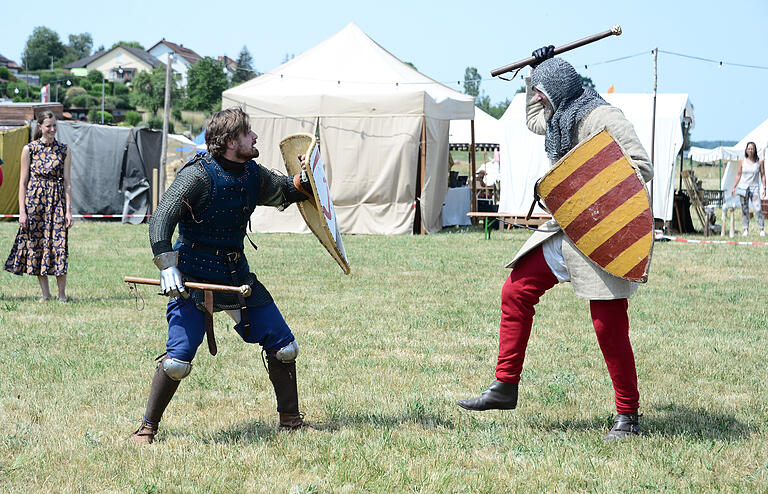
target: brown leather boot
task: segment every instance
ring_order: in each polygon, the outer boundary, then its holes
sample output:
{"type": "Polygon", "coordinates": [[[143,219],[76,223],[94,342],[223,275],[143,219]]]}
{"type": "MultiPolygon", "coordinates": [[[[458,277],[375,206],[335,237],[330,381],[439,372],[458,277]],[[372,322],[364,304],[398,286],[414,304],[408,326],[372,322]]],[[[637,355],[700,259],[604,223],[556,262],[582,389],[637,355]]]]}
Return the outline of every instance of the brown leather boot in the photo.
{"type": "Polygon", "coordinates": [[[158,429],[158,424],[152,424],[143,419],[141,425],[129,438],[130,441],[139,444],[151,444],[154,442],[154,438],[157,433],[158,429]]]}
{"type": "Polygon", "coordinates": [[[273,356],[267,355],[268,371],[270,380],[274,388],[279,416],[279,427],[283,430],[296,430],[304,428],[312,428],[303,420],[304,414],[299,412],[297,385],[295,362],[283,363],[273,356]]]}
{"type": "Polygon", "coordinates": [[[304,421],[304,414],[300,413],[279,413],[279,426],[281,430],[297,430],[306,428],[307,429],[314,429],[313,427],[304,421]]]}
{"type": "Polygon", "coordinates": [[[163,413],[177,389],[180,382],[169,377],[163,369],[163,361],[168,358],[167,354],[158,364],[153,378],[146,409],[141,425],[138,430],[129,437],[132,442],[144,444],[151,444],[154,440],[163,413]],[[148,420],[152,420],[151,424],[148,420]]]}

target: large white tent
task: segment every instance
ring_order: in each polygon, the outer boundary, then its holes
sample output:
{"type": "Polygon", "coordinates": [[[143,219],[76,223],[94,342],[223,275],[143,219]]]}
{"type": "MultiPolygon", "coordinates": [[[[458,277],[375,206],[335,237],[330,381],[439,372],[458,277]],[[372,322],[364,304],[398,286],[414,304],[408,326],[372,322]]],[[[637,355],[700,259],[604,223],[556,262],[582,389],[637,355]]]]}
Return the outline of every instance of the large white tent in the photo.
{"type": "MultiPolygon", "coordinates": [[[[423,229],[430,234],[442,228],[440,216],[448,179],[448,144],[449,124],[452,119],[471,119],[474,115],[473,98],[453,90],[423,75],[398,59],[368,37],[355,24],[351,23],[336,34],[309,50],[271,71],[223,93],[222,108],[241,107],[250,115],[252,129],[259,135],[260,163],[284,172],[285,168],[279,153],[279,142],[283,137],[298,132],[317,133],[340,228],[343,233],[400,234],[413,232],[416,215],[416,201],[420,204],[423,229]],[[420,145],[423,135],[426,142],[425,161],[420,163],[420,145]]],[[[272,232],[308,232],[296,208],[292,206],[282,212],[269,208],[257,208],[251,219],[252,230],[272,232]]]]}
{"type": "MultiPolygon", "coordinates": [[[[500,211],[512,214],[525,215],[528,211],[532,202],[535,182],[550,169],[550,163],[544,150],[544,138],[529,131],[526,125],[525,110],[525,94],[521,93],[516,95],[501,120],[504,131],[502,146],[506,151],[502,156],[500,211]]],[[[656,218],[671,220],[673,206],[675,159],[683,143],[681,123],[688,118],[693,126],[694,115],[693,108],[686,94],[658,94],[657,99],[653,191],[653,211],[656,218]]],[[[652,127],[653,94],[626,94],[610,93],[601,95],[606,101],[622,110],[628,120],[633,123],[636,133],[650,156],[652,127]]],[[[543,213],[537,206],[536,212],[543,213]]]]}

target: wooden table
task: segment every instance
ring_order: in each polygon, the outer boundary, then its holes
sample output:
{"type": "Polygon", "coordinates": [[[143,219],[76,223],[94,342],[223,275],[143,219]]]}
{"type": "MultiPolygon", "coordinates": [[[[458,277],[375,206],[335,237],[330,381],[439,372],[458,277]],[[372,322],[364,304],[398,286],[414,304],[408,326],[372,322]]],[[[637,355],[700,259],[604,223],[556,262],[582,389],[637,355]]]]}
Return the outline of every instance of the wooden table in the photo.
{"type": "Polygon", "coordinates": [[[489,227],[494,219],[508,225],[513,224],[529,226],[539,226],[553,218],[549,215],[541,214],[535,214],[526,220],[526,215],[518,215],[509,213],[497,212],[471,212],[466,214],[471,218],[482,218],[484,221],[484,227],[485,239],[490,239],[492,229],[489,227]]]}

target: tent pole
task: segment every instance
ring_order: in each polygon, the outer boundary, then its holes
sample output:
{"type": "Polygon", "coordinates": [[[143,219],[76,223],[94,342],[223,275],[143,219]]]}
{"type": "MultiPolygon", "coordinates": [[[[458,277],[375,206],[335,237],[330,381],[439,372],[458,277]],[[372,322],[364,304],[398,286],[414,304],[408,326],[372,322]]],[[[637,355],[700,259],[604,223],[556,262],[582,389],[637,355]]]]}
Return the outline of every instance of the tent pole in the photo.
{"type": "MultiPolygon", "coordinates": [[[[470,122],[471,137],[470,152],[470,168],[471,190],[471,197],[470,212],[477,212],[477,195],[476,172],[475,140],[475,135],[474,118],[470,122]]],[[[472,218],[473,223],[476,223],[476,219],[472,218]]]]}
{"type": "MultiPolygon", "coordinates": [[[[654,92],[653,101],[652,125],[651,146],[651,163],[655,168],[655,135],[656,113],[657,91],[657,69],[658,49],[657,46],[654,50],[654,83],[653,88],[654,92]]],[[[650,189],[651,209],[653,212],[654,194],[654,180],[652,178],[650,185],[650,189]]],[[[681,170],[683,165],[681,160],[681,170]]]]}
{"type": "Polygon", "coordinates": [[[417,206],[419,213],[417,217],[419,221],[419,231],[421,235],[426,234],[426,231],[424,227],[423,216],[423,193],[426,170],[426,118],[425,114],[422,118],[421,140],[420,151],[420,157],[418,187],[418,199],[417,206]]]}

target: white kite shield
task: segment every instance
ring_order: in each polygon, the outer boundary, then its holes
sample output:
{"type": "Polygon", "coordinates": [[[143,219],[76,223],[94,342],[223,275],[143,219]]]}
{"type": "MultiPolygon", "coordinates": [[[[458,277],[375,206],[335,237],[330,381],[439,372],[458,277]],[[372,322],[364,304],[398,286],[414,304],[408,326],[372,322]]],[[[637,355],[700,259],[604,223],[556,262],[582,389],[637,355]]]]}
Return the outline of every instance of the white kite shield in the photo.
{"type": "Polygon", "coordinates": [[[289,175],[295,175],[301,173],[302,167],[306,168],[308,178],[312,188],[312,198],[297,203],[300,212],[309,228],[339,265],[346,275],[350,273],[350,267],[338,226],[318,143],[313,135],[307,134],[293,134],[283,139],[280,144],[281,153],[289,175]],[[298,160],[299,154],[304,156],[303,163],[298,160]]]}

